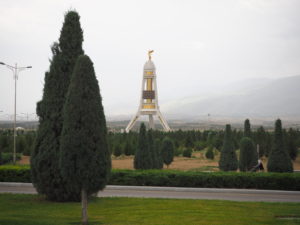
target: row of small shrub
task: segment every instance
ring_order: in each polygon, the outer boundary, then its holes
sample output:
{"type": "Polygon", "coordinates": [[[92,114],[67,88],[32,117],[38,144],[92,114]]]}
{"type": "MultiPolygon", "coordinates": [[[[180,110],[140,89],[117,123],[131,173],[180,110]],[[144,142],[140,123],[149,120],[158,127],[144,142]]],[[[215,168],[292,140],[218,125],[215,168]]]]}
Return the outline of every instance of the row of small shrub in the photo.
{"type": "Polygon", "coordinates": [[[28,165],[2,165],[4,166],[0,166],[0,182],[20,182],[29,183],[31,182],[31,178],[30,169],[28,165]]]}
{"type": "MultiPolygon", "coordinates": [[[[300,190],[300,173],[259,173],[215,172],[208,173],[206,172],[186,172],[182,171],[160,170],[112,170],[111,176],[109,182],[110,185],[120,185],[153,186],[188,187],[224,188],[245,188],[254,189],[289,190],[300,190]]],[[[0,167],[0,182],[31,182],[30,175],[30,168],[27,166],[15,166],[9,165],[0,167]]]]}
{"type": "Polygon", "coordinates": [[[185,187],[226,188],[242,188],[257,189],[280,190],[300,190],[300,174],[294,173],[259,173],[215,172],[195,172],[173,171],[160,171],[154,170],[144,171],[122,170],[114,170],[111,175],[109,184],[116,185],[126,185],[149,186],[162,186],[185,187]]]}

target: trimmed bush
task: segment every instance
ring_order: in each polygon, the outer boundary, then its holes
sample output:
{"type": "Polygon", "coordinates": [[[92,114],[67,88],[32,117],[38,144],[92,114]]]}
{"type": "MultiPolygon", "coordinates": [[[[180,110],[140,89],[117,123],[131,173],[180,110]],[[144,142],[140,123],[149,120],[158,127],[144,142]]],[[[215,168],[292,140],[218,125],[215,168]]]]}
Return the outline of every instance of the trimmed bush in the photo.
{"type": "Polygon", "coordinates": [[[192,149],[191,148],[188,148],[184,149],[183,153],[183,157],[191,158],[192,154],[192,149]]]}
{"type": "MultiPolygon", "coordinates": [[[[112,172],[108,184],[112,185],[151,186],[162,186],[185,187],[195,187],[218,188],[239,188],[256,189],[279,190],[293,190],[300,191],[300,173],[255,173],[233,172],[214,172],[210,173],[202,172],[193,172],[165,170],[112,170],[112,172]]],[[[0,166],[0,182],[31,182],[29,166],[14,166],[11,165],[7,166],[0,166]]]]}
{"type": "Polygon", "coordinates": [[[214,155],[213,148],[212,146],[209,146],[205,154],[206,158],[209,159],[214,159],[214,155]]]}
{"type": "Polygon", "coordinates": [[[173,162],[174,154],[174,149],[175,149],[173,141],[170,138],[166,137],[165,137],[162,142],[162,149],[161,147],[163,161],[167,166],[168,167],[173,162]]]}
{"type": "Polygon", "coordinates": [[[116,157],[118,157],[122,155],[122,148],[121,144],[116,144],[114,147],[113,151],[113,155],[116,157]]]}
{"type": "Polygon", "coordinates": [[[257,165],[258,154],[257,154],[254,142],[248,137],[243,137],[240,143],[240,150],[239,163],[239,167],[240,171],[245,171],[243,172],[249,171],[255,166],[257,165]]]}

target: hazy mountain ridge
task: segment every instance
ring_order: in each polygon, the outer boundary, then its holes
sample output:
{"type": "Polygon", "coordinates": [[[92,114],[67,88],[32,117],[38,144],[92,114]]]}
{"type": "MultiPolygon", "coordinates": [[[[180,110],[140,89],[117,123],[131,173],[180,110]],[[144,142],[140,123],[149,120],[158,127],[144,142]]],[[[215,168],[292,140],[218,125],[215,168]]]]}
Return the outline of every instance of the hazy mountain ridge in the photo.
{"type": "Polygon", "coordinates": [[[248,80],[227,86],[222,89],[223,93],[220,92],[214,95],[208,96],[195,96],[183,99],[162,105],[165,110],[166,115],[171,115],[179,118],[186,117],[200,117],[208,114],[221,116],[234,117],[281,117],[283,116],[300,117],[300,96],[299,92],[300,86],[300,74],[299,76],[295,76],[273,80],[269,79],[255,79],[253,82],[248,80]]]}

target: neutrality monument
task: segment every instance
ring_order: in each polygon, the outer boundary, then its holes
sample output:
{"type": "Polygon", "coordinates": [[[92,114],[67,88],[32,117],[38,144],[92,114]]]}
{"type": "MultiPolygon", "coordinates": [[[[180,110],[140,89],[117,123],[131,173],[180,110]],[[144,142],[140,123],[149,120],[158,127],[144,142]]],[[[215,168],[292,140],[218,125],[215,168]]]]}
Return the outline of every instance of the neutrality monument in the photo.
{"type": "Polygon", "coordinates": [[[138,110],[136,114],[127,126],[125,131],[128,132],[130,131],[138,119],[141,115],[148,115],[149,117],[149,124],[151,129],[155,129],[154,120],[153,116],[156,115],[158,116],[159,120],[165,131],[170,131],[170,127],[168,125],[166,121],[163,117],[159,109],[157,92],[156,75],[156,69],[154,64],[152,60],[151,59],[151,55],[153,52],[153,50],[149,50],[151,51],[148,51],[148,57],[149,57],[148,61],[144,64],[143,74],[141,94],[140,104],[138,110]]]}

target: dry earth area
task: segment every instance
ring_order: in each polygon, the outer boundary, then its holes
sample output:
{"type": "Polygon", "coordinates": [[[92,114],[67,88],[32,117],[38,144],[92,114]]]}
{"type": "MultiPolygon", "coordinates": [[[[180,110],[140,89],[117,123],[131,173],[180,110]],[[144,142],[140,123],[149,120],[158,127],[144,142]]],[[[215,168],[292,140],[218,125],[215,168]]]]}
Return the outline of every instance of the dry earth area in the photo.
{"type": "MultiPolygon", "coordinates": [[[[218,154],[214,160],[209,160],[205,158],[204,153],[202,150],[201,152],[197,152],[193,153],[193,157],[191,158],[179,157],[175,157],[173,162],[172,163],[169,167],[169,169],[176,170],[181,170],[185,171],[189,170],[206,171],[218,171],[218,164],[219,156],[218,154]]],[[[115,169],[133,169],[133,156],[121,156],[119,157],[113,157],[112,160],[112,167],[115,169]]],[[[296,160],[293,162],[294,166],[294,170],[300,170],[300,156],[298,156],[296,160]]],[[[30,162],[30,157],[26,156],[23,156],[21,160],[17,163],[22,164],[29,164],[30,162]]],[[[265,169],[267,164],[267,159],[263,159],[263,162],[265,169]]],[[[166,165],[163,169],[167,169],[166,165]]]]}

